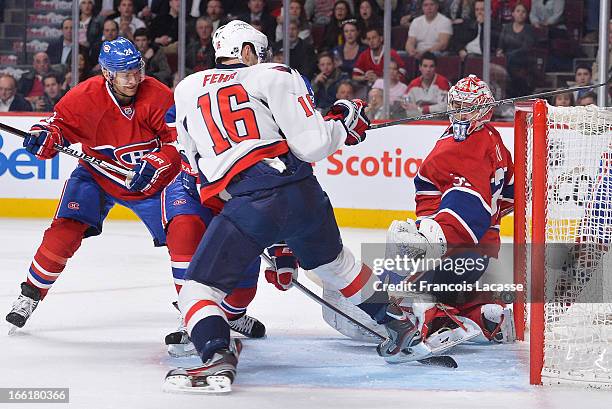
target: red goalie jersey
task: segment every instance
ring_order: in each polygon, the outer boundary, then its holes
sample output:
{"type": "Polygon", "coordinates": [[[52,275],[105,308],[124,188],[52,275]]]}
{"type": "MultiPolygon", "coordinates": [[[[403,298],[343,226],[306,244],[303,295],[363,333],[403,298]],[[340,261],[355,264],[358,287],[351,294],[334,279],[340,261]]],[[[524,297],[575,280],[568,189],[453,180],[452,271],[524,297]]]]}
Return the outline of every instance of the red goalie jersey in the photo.
{"type": "Polygon", "coordinates": [[[434,148],[423,162],[415,179],[416,195],[416,212],[418,220],[428,217],[433,219],[440,225],[449,244],[462,245],[482,244],[486,246],[488,255],[496,257],[500,246],[499,227],[500,220],[505,211],[513,207],[513,164],[511,155],[503,143],[500,135],[490,124],[484,124],[480,129],[472,132],[468,138],[462,141],[457,141],[453,138],[452,127],[438,140],[434,148]]]}
{"type": "MultiPolygon", "coordinates": [[[[47,126],[58,126],[64,138],[72,144],[81,143],[83,152],[89,155],[126,168],[133,168],[143,156],[166,145],[166,149],[179,164],[180,158],[178,153],[172,145],[176,140],[176,130],[165,123],[165,113],[173,104],[173,95],[170,89],[153,78],[147,76],[140,85],[136,98],[131,106],[120,106],[112,94],[105,79],[100,75],[81,83],[59,101],[52,116],[41,123],[47,126]]],[[[92,175],[98,184],[107,192],[118,199],[134,200],[146,197],[142,192],[131,192],[125,188],[123,177],[93,164],[79,161],[92,175]]]]}

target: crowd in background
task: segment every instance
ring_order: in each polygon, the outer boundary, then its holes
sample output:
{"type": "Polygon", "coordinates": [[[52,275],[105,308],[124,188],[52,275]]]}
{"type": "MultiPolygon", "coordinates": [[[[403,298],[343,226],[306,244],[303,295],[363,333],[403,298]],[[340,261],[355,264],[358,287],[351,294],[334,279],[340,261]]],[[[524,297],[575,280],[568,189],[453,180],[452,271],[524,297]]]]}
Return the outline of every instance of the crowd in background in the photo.
{"type": "MultiPolygon", "coordinates": [[[[485,8],[484,0],[393,0],[390,83],[385,91],[383,85],[383,0],[291,0],[289,6],[290,22],[288,27],[290,64],[310,80],[318,109],[325,111],[338,99],[360,97],[368,100],[368,113],[371,119],[384,119],[382,103],[385,92],[389,93],[391,105],[390,117],[402,117],[446,110],[446,95],[452,83],[465,74],[482,72],[485,8]]],[[[55,103],[70,89],[71,79],[72,30],[77,27],[79,46],[78,68],[79,82],[101,72],[97,61],[102,42],[122,36],[134,42],[145,60],[146,74],[154,77],[171,87],[177,83],[177,51],[179,0],[80,0],[80,17],[77,25],[68,17],[61,24],[61,36],[50,40],[46,51],[33,55],[31,70],[17,80],[9,74],[0,74],[0,111],[52,111],[55,103]]],[[[490,84],[497,98],[519,96],[533,92],[542,76],[536,60],[546,51],[552,64],[568,64],[576,55],[566,51],[555,53],[553,48],[578,33],[578,42],[595,42],[597,38],[599,0],[585,0],[584,19],[577,28],[566,21],[565,0],[492,0],[491,67],[490,84]]],[[[248,22],[267,36],[273,52],[273,62],[283,62],[283,31],[284,12],[281,1],[249,0],[186,0],[187,20],[186,69],[190,73],[214,67],[213,32],[233,18],[248,22]]],[[[598,99],[592,91],[557,96],[551,103],[558,105],[585,105],[598,99]]],[[[576,86],[591,84],[598,67],[579,63],[574,69],[576,86]]]]}

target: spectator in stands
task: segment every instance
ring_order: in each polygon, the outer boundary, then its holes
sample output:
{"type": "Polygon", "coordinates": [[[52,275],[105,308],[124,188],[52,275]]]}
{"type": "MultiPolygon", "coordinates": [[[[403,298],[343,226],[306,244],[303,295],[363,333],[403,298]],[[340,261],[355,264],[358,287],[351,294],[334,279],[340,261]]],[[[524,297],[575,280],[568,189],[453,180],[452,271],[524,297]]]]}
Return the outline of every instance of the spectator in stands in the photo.
{"type": "Polygon", "coordinates": [[[206,12],[207,16],[211,19],[213,26],[213,33],[221,26],[225,25],[228,21],[225,16],[225,12],[221,0],[209,0],[206,7],[206,12]]]}
{"type": "Polygon", "coordinates": [[[576,106],[580,106],[595,105],[597,104],[597,96],[593,91],[589,91],[577,99],[576,106]]]}
{"type": "MultiPolygon", "coordinates": [[[[298,22],[295,20],[291,20],[289,25],[290,63],[291,67],[297,70],[307,78],[312,78],[315,68],[316,60],[313,46],[305,42],[298,37],[298,22]]],[[[275,52],[283,52],[283,45],[281,41],[274,44],[275,52]]]]}
{"type": "MultiPolygon", "coordinates": [[[[395,61],[391,61],[390,66],[390,85],[388,89],[389,93],[389,100],[391,104],[393,104],[399,101],[403,98],[405,93],[407,92],[408,86],[400,81],[401,77],[398,65],[395,61]]],[[[384,90],[384,82],[383,78],[378,78],[374,83],[371,88],[379,88],[384,90]]]]}
{"type": "Polygon", "coordinates": [[[140,28],[135,31],[134,36],[134,43],[140,52],[145,63],[145,74],[154,77],[165,84],[171,87],[172,74],[166,55],[159,46],[155,44],[151,45],[151,38],[149,32],[146,28],[140,28]]]}
{"type": "Polygon", "coordinates": [[[384,97],[383,90],[379,88],[372,88],[368,94],[367,106],[365,109],[366,114],[370,120],[375,120],[386,119],[384,113],[383,109],[384,97]]]}
{"type": "MultiPolygon", "coordinates": [[[[575,82],[574,86],[578,87],[583,86],[592,85],[592,69],[589,65],[585,64],[577,64],[575,71],[575,82]]],[[[579,101],[580,97],[592,91],[589,89],[585,90],[579,91],[574,91],[574,96],[576,101],[579,101]]]]}
{"type": "Polygon", "coordinates": [[[333,12],[335,0],[306,0],[304,6],[305,11],[308,19],[312,21],[316,25],[326,25],[330,23],[333,12]]]}
{"type": "Polygon", "coordinates": [[[450,12],[449,16],[451,20],[453,25],[459,25],[475,19],[475,13],[474,6],[475,0],[454,0],[450,6],[450,12]]]}
{"type": "MultiPolygon", "coordinates": [[[[462,60],[469,56],[481,57],[483,53],[484,35],[485,5],[484,0],[476,0],[474,4],[475,15],[476,19],[466,24],[461,26],[461,32],[457,33],[455,39],[454,37],[453,42],[458,50],[458,54],[462,60]]],[[[497,43],[498,32],[492,30],[491,35],[491,46],[493,52],[496,49],[492,46],[497,43]]]]}
{"type": "Polygon", "coordinates": [[[139,28],[144,28],[146,27],[143,21],[138,18],[134,15],[134,4],[133,0],[121,0],[118,9],[120,15],[113,20],[119,25],[119,32],[121,36],[133,41],[133,33],[139,28]]]}
{"type": "Polygon", "coordinates": [[[72,46],[72,18],[65,18],[62,23],[62,35],[59,37],[51,40],[47,49],[47,54],[49,57],[50,64],[66,64],[71,54],[72,46]]]}
{"type": "Polygon", "coordinates": [[[28,101],[20,95],[16,93],[17,89],[17,82],[11,74],[0,73],[0,112],[9,112],[32,111],[32,107],[28,101]]]}
{"type": "Polygon", "coordinates": [[[62,98],[65,93],[61,88],[60,80],[56,74],[51,73],[44,76],[43,79],[44,90],[44,94],[37,102],[34,107],[34,110],[40,112],[53,112],[56,103],[62,98]]]}
{"type": "Polygon", "coordinates": [[[447,50],[453,31],[450,19],[438,12],[438,0],[424,0],[422,4],[423,16],[418,17],[411,23],[406,44],[406,50],[410,56],[420,60],[422,53],[429,52],[439,54],[443,53],[447,50]]]}
{"type": "Polygon", "coordinates": [[[186,58],[185,63],[186,67],[194,71],[201,71],[207,69],[214,68],[215,64],[215,52],[212,43],[213,24],[211,19],[205,15],[196,19],[196,28],[197,38],[190,40],[186,48],[186,58]]]}
{"type": "Polygon", "coordinates": [[[352,75],[354,66],[356,61],[361,52],[365,51],[367,47],[361,43],[360,38],[359,30],[355,19],[344,20],[342,24],[343,34],[343,44],[336,47],[332,50],[335,59],[340,62],[340,69],[350,75],[352,75]]]}
{"type": "MultiPolygon", "coordinates": [[[[167,47],[174,43],[178,40],[178,16],[180,5],[180,0],[170,0],[169,3],[170,8],[168,13],[159,15],[151,22],[151,35],[156,45],[167,47]]],[[[176,52],[176,49],[170,50],[167,49],[166,52],[176,52]]]]}
{"type": "MultiPolygon", "coordinates": [[[[79,47],[78,67],[78,71],[79,77],[78,82],[83,82],[91,76],[91,71],[88,59],[87,52],[83,47],[79,47]]],[[[71,59],[66,66],[66,70],[62,87],[66,91],[70,89],[72,80],[71,59]]]]}
{"type": "Polygon", "coordinates": [[[558,94],[552,97],[551,101],[551,105],[559,107],[568,107],[575,106],[575,102],[574,95],[571,93],[564,93],[562,94],[558,94]]]}
{"type": "Polygon", "coordinates": [[[104,41],[111,41],[115,39],[119,36],[119,24],[114,20],[110,19],[103,22],[102,39],[91,45],[89,52],[89,56],[88,61],[89,65],[93,67],[92,70],[93,73],[100,73],[100,68],[98,62],[99,55],[101,47],[104,41]]]}
{"type": "Polygon", "coordinates": [[[501,33],[499,37],[496,55],[500,57],[505,56],[508,60],[509,65],[515,61],[524,63],[527,59],[527,52],[533,47],[535,35],[532,27],[527,21],[527,9],[523,4],[518,3],[512,12],[512,23],[505,24],[502,29],[501,33]]]}
{"type": "Polygon", "coordinates": [[[85,47],[89,47],[100,39],[102,32],[102,22],[94,15],[94,0],[80,0],[80,7],[79,30],[78,38],[79,44],[85,47]]]}
{"type": "MultiPolygon", "coordinates": [[[[301,0],[290,0],[289,9],[290,18],[297,20],[299,25],[298,30],[298,37],[307,42],[312,44],[311,29],[310,23],[308,22],[301,0]]],[[[277,24],[275,34],[276,41],[281,41],[283,38],[283,31],[284,11],[281,7],[281,11],[277,19],[277,24]]]]}
{"type": "Polygon", "coordinates": [[[263,28],[263,32],[268,38],[269,43],[272,44],[274,41],[276,29],[276,20],[268,12],[264,10],[266,5],[265,0],[248,0],[248,4],[249,12],[238,16],[238,19],[250,23],[254,21],[260,21],[263,28]]]}
{"type": "MultiPolygon", "coordinates": [[[[360,54],[354,66],[352,77],[354,81],[366,82],[371,86],[378,78],[382,78],[383,74],[384,61],[383,50],[383,36],[380,28],[371,28],[366,34],[366,41],[370,46],[360,54]]],[[[399,68],[401,75],[401,80],[404,81],[405,75],[404,65],[403,61],[397,52],[391,48],[391,59],[396,62],[399,68]]]]}
{"type": "Polygon", "coordinates": [[[532,90],[533,76],[532,66],[529,62],[529,52],[533,46],[536,35],[531,25],[527,23],[527,9],[523,4],[519,3],[514,6],[512,13],[513,22],[504,25],[499,38],[496,53],[497,57],[506,57],[506,66],[512,86],[508,88],[510,96],[517,96],[529,94],[532,90]]]}
{"type": "Polygon", "coordinates": [[[522,4],[529,14],[531,4],[531,0],[492,0],[491,7],[493,24],[500,25],[513,22],[513,18],[512,14],[517,4],[522,4]]]}
{"type": "MultiPolygon", "coordinates": [[[[359,3],[357,22],[359,29],[360,33],[364,36],[369,29],[373,27],[379,27],[383,25],[380,16],[375,13],[375,8],[374,3],[370,0],[361,0],[359,3]]],[[[365,40],[365,37],[361,39],[363,43],[365,40]]]]}
{"type": "Polygon", "coordinates": [[[585,25],[585,34],[582,41],[585,43],[598,43],[598,34],[600,14],[600,0],[585,0],[585,10],[586,14],[585,25]]]}
{"type": "Polygon", "coordinates": [[[341,45],[343,40],[342,35],[342,22],[351,18],[349,3],[345,0],[337,0],[334,6],[332,17],[330,23],[325,28],[323,43],[323,48],[332,49],[339,45],[341,45]]]}
{"type": "Polygon", "coordinates": [[[419,66],[420,76],[411,81],[408,87],[402,106],[405,110],[407,115],[414,115],[425,114],[433,112],[440,112],[446,110],[447,104],[447,94],[450,89],[449,80],[436,72],[437,57],[432,53],[428,52],[422,55],[419,66]]]}
{"type": "Polygon", "coordinates": [[[336,100],[341,99],[345,99],[350,100],[354,98],[354,88],[352,82],[349,80],[344,80],[339,83],[337,88],[336,95],[336,100]]]}
{"type": "Polygon", "coordinates": [[[399,21],[399,24],[407,28],[409,27],[414,19],[418,17],[422,14],[421,0],[405,0],[402,11],[402,15],[399,21]]]}
{"type": "Polygon", "coordinates": [[[117,0],[97,0],[94,9],[94,15],[99,15],[102,19],[115,18],[118,14],[116,10],[117,6],[117,0]]]}
{"type": "MultiPolygon", "coordinates": [[[[406,14],[407,14],[406,9],[412,7],[412,3],[417,3],[421,0],[400,0],[398,1],[391,1],[391,17],[392,27],[399,26],[401,18],[406,14]]],[[[385,0],[372,0],[371,3],[373,6],[373,10],[374,14],[380,18],[382,24],[384,14],[384,10],[385,0]]]]}
{"type": "MultiPolygon", "coordinates": [[[[169,10],[169,2],[166,0],[137,0],[141,5],[136,5],[137,15],[148,26],[155,17],[162,14],[167,14],[169,10]]],[[[188,0],[186,6],[187,12],[189,16],[193,6],[196,1],[192,1],[188,0]]],[[[205,0],[201,0],[196,6],[198,12],[205,7],[205,0]]]]}
{"type": "Polygon", "coordinates": [[[544,28],[548,28],[549,36],[551,38],[566,38],[566,28],[563,24],[563,15],[565,7],[565,0],[533,0],[529,17],[532,25],[537,29],[544,28]]]}
{"type": "Polygon", "coordinates": [[[44,75],[52,72],[50,68],[50,63],[48,55],[44,52],[38,52],[33,57],[33,68],[22,75],[18,83],[18,93],[24,96],[27,100],[31,102],[36,98],[42,96],[44,93],[44,87],[42,83],[42,79],[44,75]]]}
{"type": "Polygon", "coordinates": [[[332,54],[328,52],[322,52],[317,56],[318,64],[318,68],[320,72],[316,75],[312,81],[312,88],[315,100],[315,104],[319,110],[325,111],[332,106],[336,99],[337,87],[341,81],[348,79],[348,75],[335,66],[332,54]]]}

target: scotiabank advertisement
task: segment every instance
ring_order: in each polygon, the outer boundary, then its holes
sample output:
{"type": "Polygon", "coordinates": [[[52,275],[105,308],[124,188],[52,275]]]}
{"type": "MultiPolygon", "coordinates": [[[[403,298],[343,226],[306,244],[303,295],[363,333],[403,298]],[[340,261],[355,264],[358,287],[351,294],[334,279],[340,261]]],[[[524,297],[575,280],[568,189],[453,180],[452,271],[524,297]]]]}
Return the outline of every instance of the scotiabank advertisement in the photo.
{"type": "MultiPolygon", "coordinates": [[[[394,126],[368,131],[366,141],[356,146],[346,146],[315,165],[315,174],[337,208],[396,210],[415,210],[414,200],[415,192],[413,180],[420,165],[447,126],[448,122],[433,122],[424,124],[413,124],[394,126]]],[[[48,161],[39,161],[22,148],[22,138],[0,130],[0,198],[53,199],[59,198],[64,183],[78,161],[74,158],[61,154],[48,161]]],[[[44,115],[14,115],[2,114],[0,122],[22,130],[27,130],[44,115]]],[[[513,128],[505,124],[498,127],[507,147],[512,151],[513,145],[513,128]]]]}
{"type": "MultiPolygon", "coordinates": [[[[414,124],[385,127],[367,132],[367,140],[356,146],[346,146],[331,156],[315,165],[315,173],[321,184],[330,196],[333,206],[339,208],[397,210],[415,210],[415,199],[414,178],[420,165],[434,146],[436,141],[448,126],[448,122],[441,121],[424,124],[414,124]]],[[[513,150],[513,128],[506,124],[500,124],[497,128],[502,136],[504,143],[512,153],[513,150]]]]}

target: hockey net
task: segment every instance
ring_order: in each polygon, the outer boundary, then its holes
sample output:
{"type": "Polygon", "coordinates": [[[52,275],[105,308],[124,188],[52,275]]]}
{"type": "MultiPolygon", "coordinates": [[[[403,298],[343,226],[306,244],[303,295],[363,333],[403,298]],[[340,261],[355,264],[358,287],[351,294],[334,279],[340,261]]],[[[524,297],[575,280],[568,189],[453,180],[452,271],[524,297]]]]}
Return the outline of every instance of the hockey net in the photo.
{"type": "Polygon", "coordinates": [[[517,106],[515,121],[515,204],[514,249],[515,281],[526,284],[529,291],[514,304],[518,339],[522,339],[528,322],[530,347],[530,380],[532,384],[575,384],[599,388],[612,388],[612,124],[612,111],[595,107],[551,107],[542,100],[517,106]]]}

